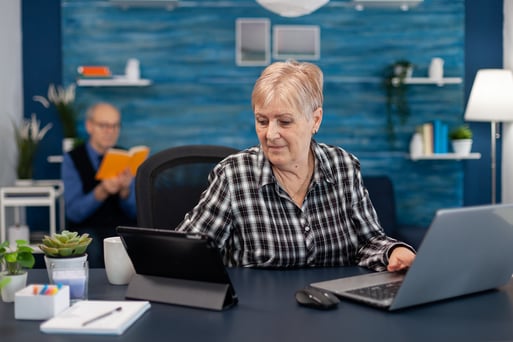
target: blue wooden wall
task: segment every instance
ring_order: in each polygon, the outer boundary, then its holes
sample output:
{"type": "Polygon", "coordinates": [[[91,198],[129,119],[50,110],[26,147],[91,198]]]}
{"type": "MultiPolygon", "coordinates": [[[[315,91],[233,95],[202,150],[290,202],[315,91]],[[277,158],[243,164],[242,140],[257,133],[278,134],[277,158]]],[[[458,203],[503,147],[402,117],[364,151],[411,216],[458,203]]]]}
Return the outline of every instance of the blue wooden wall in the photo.
{"type": "Polygon", "coordinates": [[[392,144],[387,140],[384,90],[382,86],[383,72],[387,65],[399,59],[408,59],[416,65],[414,76],[426,76],[431,57],[442,57],[445,61],[445,75],[453,77],[464,77],[464,0],[426,0],[418,7],[407,12],[378,9],[359,12],[347,7],[329,5],[308,16],[297,18],[282,18],[267,11],[252,1],[225,1],[216,3],[209,1],[181,1],[183,5],[170,12],[160,8],[142,8],[120,9],[107,1],[65,0],[62,4],[62,44],[63,78],[65,84],[75,81],[77,65],[107,64],[115,74],[123,74],[127,58],[140,59],[142,76],[153,81],[151,87],[97,87],[81,87],[77,89],[77,103],[86,106],[97,101],[109,101],[120,107],[123,113],[122,145],[148,144],[154,153],[169,146],[204,143],[219,144],[242,148],[256,144],[250,101],[251,87],[263,67],[238,67],[235,62],[235,22],[237,18],[269,18],[272,25],[319,25],[321,30],[321,56],[317,63],[325,72],[325,93],[324,120],[317,140],[340,146],[360,157],[363,174],[388,174],[395,183],[399,218],[402,224],[427,226],[437,208],[463,205],[463,161],[411,161],[406,158],[409,140],[416,125],[437,118],[453,126],[462,121],[464,106],[463,84],[440,87],[429,85],[410,86],[408,92],[412,113],[406,125],[397,125],[397,140],[392,144]]]}

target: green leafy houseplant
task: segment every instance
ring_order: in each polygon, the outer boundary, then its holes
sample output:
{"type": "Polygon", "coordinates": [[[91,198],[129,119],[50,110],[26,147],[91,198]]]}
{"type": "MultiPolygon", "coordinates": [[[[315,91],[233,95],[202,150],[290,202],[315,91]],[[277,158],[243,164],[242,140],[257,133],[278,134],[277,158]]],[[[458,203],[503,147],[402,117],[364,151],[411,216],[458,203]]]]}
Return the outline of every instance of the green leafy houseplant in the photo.
{"type": "Polygon", "coordinates": [[[472,139],[473,135],[472,131],[469,127],[468,125],[461,125],[457,127],[450,131],[449,136],[450,139],[453,140],[472,139]]]}
{"type": "Polygon", "coordinates": [[[398,60],[386,68],[384,82],[386,93],[387,130],[390,140],[394,140],[395,136],[394,121],[394,115],[398,117],[400,124],[405,124],[410,114],[410,110],[406,95],[407,95],[407,86],[405,82],[406,78],[410,77],[412,72],[413,64],[406,60],[398,60]]]}
{"type": "Polygon", "coordinates": [[[17,275],[24,273],[24,268],[33,268],[35,261],[35,259],[32,253],[33,249],[29,246],[27,241],[23,240],[16,240],[16,248],[12,249],[9,248],[9,242],[5,241],[0,244],[0,263],[5,270],[7,276],[17,275]]]}
{"type": "Polygon", "coordinates": [[[30,120],[24,119],[23,120],[20,127],[15,129],[15,136],[18,149],[17,176],[20,179],[28,179],[32,178],[32,166],[39,142],[43,139],[47,132],[51,129],[52,125],[50,122],[42,128],[40,128],[40,122],[33,113],[30,120]]]}
{"type": "Polygon", "coordinates": [[[54,234],[50,237],[45,235],[39,247],[46,256],[53,258],[67,258],[76,257],[84,255],[89,245],[92,241],[92,238],[87,233],[80,235],[76,232],[72,232],[65,230],[60,233],[54,234]]]}

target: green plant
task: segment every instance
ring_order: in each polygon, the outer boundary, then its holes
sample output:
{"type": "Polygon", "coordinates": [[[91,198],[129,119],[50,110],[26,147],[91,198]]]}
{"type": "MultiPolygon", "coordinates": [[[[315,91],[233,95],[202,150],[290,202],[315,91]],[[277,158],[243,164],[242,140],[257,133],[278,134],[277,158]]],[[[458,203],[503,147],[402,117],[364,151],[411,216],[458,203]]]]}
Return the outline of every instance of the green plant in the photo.
{"type": "MultiPolygon", "coordinates": [[[[29,246],[27,241],[23,240],[16,240],[16,248],[13,249],[9,248],[9,242],[5,241],[0,244],[0,264],[4,267],[7,272],[6,275],[17,275],[24,273],[23,268],[33,268],[35,261],[35,259],[32,253],[33,249],[29,246]]],[[[6,284],[3,282],[2,286],[6,284]]]]}
{"type": "Polygon", "coordinates": [[[394,115],[398,117],[400,124],[406,123],[410,114],[410,110],[406,95],[407,95],[407,86],[404,80],[411,75],[413,64],[406,60],[398,60],[386,68],[384,82],[386,93],[387,128],[388,135],[390,140],[395,140],[394,115]]]}
{"type": "Polygon", "coordinates": [[[57,233],[50,236],[45,235],[39,247],[46,256],[56,258],[75,257],[84,255],[89,245],[92,241],[92,238],[87,233],[80,235],[76,232],[72,232],[65,230],[61,233],[57,233]]]}
{"type": "Polygon", "coordinates": [[[450,131],[449,136],[451,140],[472,139],[473,134],[471,129],[470,129],[468,125],[461,125],[457,127],[450,131]]]}

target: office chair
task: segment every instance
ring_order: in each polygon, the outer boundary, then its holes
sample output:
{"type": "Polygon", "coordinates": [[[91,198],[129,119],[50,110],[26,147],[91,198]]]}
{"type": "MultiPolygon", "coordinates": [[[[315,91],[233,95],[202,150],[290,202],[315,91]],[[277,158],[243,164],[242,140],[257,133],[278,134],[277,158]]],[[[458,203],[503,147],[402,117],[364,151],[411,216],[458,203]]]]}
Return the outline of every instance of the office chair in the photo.
{"type": "Polygon", "coordinates": [[[198,203],[201,194],[208,186],[208,175],[214,166],[228,155],[238,152],[238,150],[230,147],[210,145],[187,145],[183,146],[173,147],[161,151],[149,157],[138,169],[135,180],[137,215],[138,226],[163,229],[174,229],[183,219],[186,213],[198,203]]]}

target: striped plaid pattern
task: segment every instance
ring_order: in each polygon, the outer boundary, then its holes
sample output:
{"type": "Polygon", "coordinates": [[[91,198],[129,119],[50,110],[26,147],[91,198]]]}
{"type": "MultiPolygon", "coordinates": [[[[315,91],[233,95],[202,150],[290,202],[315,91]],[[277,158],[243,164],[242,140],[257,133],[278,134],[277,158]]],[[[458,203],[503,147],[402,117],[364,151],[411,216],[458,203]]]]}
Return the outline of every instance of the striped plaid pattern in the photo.
{"type": "Polygon", "coordinates": [[[312,146],[316,159],[316,166],[309,190],[301,208],[296,205],[274,178],[270,164],[259,147],[253,147],[228,157],[215,167],[209,177],[210,186],[203,194],[197,206],[188,214],[176,230],[205,233],[214,239],[221,250],[228,266],[285,267],[358,265],[377,270],[383,270],[388,261],[388,254],[392,247],[404,244],[385,236],[361,178],[359,161],[352,155],[341,148],[313,142],[312,146]]]}

